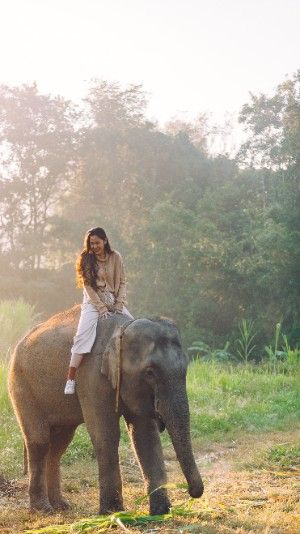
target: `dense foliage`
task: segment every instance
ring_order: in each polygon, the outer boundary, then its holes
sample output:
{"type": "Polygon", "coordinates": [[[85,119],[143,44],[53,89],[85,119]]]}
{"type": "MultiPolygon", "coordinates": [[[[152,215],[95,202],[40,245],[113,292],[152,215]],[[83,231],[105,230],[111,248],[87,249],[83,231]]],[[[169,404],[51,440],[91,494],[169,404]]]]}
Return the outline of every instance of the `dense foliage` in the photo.
{"type": "Polygon", "coordinates": [[[280,322],[292,346],[300,341],[299,312],[300,219],[299,212],[300,140],[300,72],[279,86],[273,96],[253,96],[241,110],[240,119],[249,133],[235,160],[226,155],[212,156],[208,151],[203,117],[191,125],[177,121],[162,131],[145,118],[145,96],[140,86],[130,86],[124,90],[116,84],[94,81],[81,107],[58,97],[40,94],[36,86],[0,87],[0,135],[1,145],[0,206],[1,228],[0,299],[23,297],[46,316],[81,300],[74,283],[74,261],[86,230],[93,225],[104,226],[113,244],[126,258],[129,307],[135,315],[164,314],[172,317],[179,323],[187,343],[199,339],[215,346],[237,334],[241,319],[253,320],[256,334],[255,342],[262,345],[271,338],[275,323],[280,322]]]}

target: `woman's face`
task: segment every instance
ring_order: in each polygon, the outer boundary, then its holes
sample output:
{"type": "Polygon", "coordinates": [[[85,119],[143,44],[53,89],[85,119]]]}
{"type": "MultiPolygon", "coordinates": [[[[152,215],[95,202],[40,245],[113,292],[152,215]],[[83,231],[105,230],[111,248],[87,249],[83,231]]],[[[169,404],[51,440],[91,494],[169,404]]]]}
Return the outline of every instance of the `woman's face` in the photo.
{"type": "Polygon", "coordinates": [[[106,239],[103,239],[95,235],[92,235],[90,238],[90,249],[97,255],[101,255],[105,252],[105,248],[104,248],[107,241],[106,239]]]}

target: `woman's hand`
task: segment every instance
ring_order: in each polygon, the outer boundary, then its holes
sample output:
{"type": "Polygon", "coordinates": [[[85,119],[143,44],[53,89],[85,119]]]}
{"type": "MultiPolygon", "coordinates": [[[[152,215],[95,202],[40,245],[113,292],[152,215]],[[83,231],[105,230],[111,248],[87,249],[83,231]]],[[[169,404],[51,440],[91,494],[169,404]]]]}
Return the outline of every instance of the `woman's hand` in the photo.
{"type": "Polygon", "coordinates": [[[123,309],[123,304],[119,302],[117,302],[114,307],[116,312],[122,313],[123,309]]]}
{"type": "Polygon", "coordinates": [[[101,319],[105,319],[109,317],[110,315],[110,313],[107,307],[105,306],[103,307],[99,310],[100,317],[101,319]]]}

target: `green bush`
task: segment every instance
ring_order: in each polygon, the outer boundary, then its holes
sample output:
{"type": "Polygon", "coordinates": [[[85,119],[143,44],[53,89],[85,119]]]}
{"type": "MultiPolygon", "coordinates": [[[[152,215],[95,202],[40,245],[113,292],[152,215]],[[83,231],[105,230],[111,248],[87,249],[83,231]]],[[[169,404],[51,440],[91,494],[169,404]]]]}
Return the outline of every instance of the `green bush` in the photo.
{"type": "Polygon", "coordinates": [[[34,324],[38,320],[38,316],[35,312],[35,307],[21,299],[13,300],[4,300],[0,301],[0,358],[7,359],[16,344],[20,339],[34,324]]]}

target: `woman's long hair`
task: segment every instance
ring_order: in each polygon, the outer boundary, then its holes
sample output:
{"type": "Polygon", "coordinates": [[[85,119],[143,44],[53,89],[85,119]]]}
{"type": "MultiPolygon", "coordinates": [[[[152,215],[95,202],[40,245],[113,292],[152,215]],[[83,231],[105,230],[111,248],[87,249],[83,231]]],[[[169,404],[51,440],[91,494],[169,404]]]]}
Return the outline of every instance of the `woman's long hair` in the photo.
{"type": "Polygon", "coordinates": [[[95,253],[91,250],[90,240],[91,236],[96,236],[106,241],[104,247],[106,254],[111,254],[112,250],[105,232],[103,228],[99,227],[96,227],[89,230],[88,231],[85,236],[83,249],[81,253],[78,257],[76,261],[76,281],[78,287],[83,287],[84,284],[91,286],[95,291],[97,288],[97,262],[95,253]]]}

